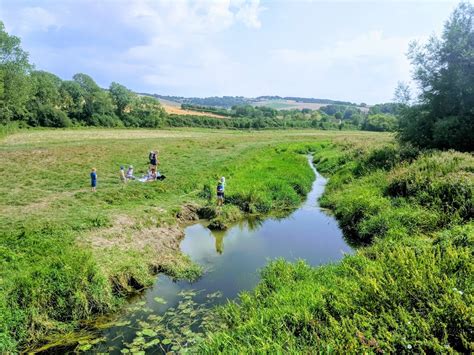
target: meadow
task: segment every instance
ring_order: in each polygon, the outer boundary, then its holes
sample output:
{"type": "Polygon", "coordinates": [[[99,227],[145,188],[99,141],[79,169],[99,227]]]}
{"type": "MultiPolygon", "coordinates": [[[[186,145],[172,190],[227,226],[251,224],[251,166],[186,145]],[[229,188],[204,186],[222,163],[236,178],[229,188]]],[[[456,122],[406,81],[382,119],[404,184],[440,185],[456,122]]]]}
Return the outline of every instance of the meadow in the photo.
{"type": "Polygon", "coordinates": [[[358,132],[302,131],[261,131],[253,132],[187,129],[177,130],[86,129],[50,130],[32,129],[4,135],[0,143],[1,154],[0,219],[2,227],[0,238],[0,351],[17,351],[33,344],[41,344],[49,334],[70,332],[92,317],[119,309],[126,297],[150,285],[159,271],[176,278],[194,279],[200,275],[201,269],[179,251],[179,241],[183,237],[181,224],[198,217],[209,217],[216,228],[222,228],[246,214],[267,214],[290,210],[298,205],[309,190],[313,177],[303,153],[334,143],[354,142],[377,146],[392,141],[391,135],[358,132]],[[168,177],[162,182],[120,184],[118,167],[133,164],[136,176],[146,171],[148,152],[153,149],[160,150],[160,171],[168,177]],[[216,212],[213,198],[215,185],[219,176],[226,176],[228,205],[216,212]],[[98,192],[92,193],[89,186],[89,174],[92,167],[98,168],[98,192]]]}

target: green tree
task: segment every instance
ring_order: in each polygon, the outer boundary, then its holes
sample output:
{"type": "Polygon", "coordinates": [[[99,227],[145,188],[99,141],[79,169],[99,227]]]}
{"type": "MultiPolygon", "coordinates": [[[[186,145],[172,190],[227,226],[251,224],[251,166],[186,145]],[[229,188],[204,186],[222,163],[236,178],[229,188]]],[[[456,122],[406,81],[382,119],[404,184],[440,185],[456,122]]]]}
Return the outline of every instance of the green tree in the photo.
{"type": "Polygon", "coordinates": [[[369,115],[365,121],[363,125],[363,130],[374,131],[395,131],[398,125],[398,121],[396,117],[392,115],[386,114],[377,114],[373,115],[369,115]]]}
{"type": "Polygon", "coordinates": [[[76,121],[80,121],[81,119],[83,107],[85,103],[84,94],[85,94],[80,84],[75,81],[63,81],[59,89],[61,102],[60,106],[62,110],[66,112],[69,117],[76,121]]]}
{"type": "Polygon", "coordinates": [[[151,97],[144,96],[140,96],[135,99],[132,103],[130,108],[130,112],[125,115],[129,117],[129,122],[133,122],[136,126],[153,128],[158,127],[162,125],[165,117],[165,113],[159,101],[151,97]]]}
{"type": "Polygon", "coordinates": [[[410,104],[411,100],[411,91],[409,85],[406,83],[399,81],[395,90],[394,95],[394,101],[398,103],[406,106],[410,104]]]}
{"type": "Polygon", "coordinates": [[[116,112],[119,117],[123,117],[126,109],[132,102],[134,98],[135,94],[134,94],[128,89],[124,86],[115,82],[112,82],[109,88],[109,91],[114,103],[116,106],[116,112]]]}
{"type": "Polygon", "coordinates": [[[30,88],[28,75],[32,67],[28,60],[28,53],[21,48],[21,42],[19,38],[15,36],[10,36],[5,30],[4,24],[0,20],[0,122],[5,123],[11,120],[15,120],[24,119],[27,115],[26,104],[28,100],[30,88]]]}
{"type": "Polygon", "coordinates": [[[46,103],[50,104],[54,106],[59,106],[61,101],[60,96],[59,88],[61,87],[62,82],[60,78],[53,74],[45,71],[34,71],[30,73],[31,89],[31,93],[30,100],[35,100],[42,103],[46,103]]]}
{"type": "Polygon", "coordinates": [[[450,18],[446,23],[441,38],[432,37],[425,46],[415,42],[410,45],[409,57],[414,67],[414,78],[418,85],[421,92],[418,104],[402,112],[399,137],[403,141],[408,141],[417,146],[447,149],[452,148],[464,151],[474,151],[474,145],[474,87],[474,6],[464,1],[454,11],[450,18]]]}
{"type": "Polygon", "coordinates": [[[95,82],[91,77],[87,75],[82,73],[78,73],[73,76],[73,81],[77,83],[81,87],[83,94],[84,104],[82,108],[81,117],[80,115],[81,120],[88,122],[90,121],[93,114],[97,112],[97,105],[95,102],[101,99],[97,97],[99,97],[102,90],[95,82]]]}
{"type": "Polygon", "coordinates": [[[61,85],[61,79],[53,74],[43,71],[33,71],[30,75],[30,84],[31,88],[27,107],[29,116],[28,123],[31,125],[36,126],[40,125],[43,126],[64,127],[70,125],[71,123],[66,114],[60,110],[61,106],[61,97],[59,89],[61,85]]]}

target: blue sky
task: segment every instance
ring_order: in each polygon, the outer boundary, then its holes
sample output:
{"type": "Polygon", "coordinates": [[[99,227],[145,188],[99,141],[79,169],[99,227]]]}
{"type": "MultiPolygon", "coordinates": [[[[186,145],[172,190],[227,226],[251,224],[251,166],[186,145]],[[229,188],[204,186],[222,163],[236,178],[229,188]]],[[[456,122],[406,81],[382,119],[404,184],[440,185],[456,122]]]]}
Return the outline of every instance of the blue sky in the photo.
{"type": "Polygon", "coordinates": [[[410,65],[405,56],[410,40],[426,40],[430,35],[441,33],[444,22],[458,2],[449,0],[427,1],[320,1],[316,0],[296,1],[220,0],[213,1],[155,0],[102,1],[84,0],[29,1],[15,0],[0,0],[0,18],[4,23],[8,32],[21,37],[23,45],[37,69],[50,71],[66,80],[78,72],[89,74],[104,88],[115,80],[136,91],[183,96],[209,96],[236,95],[249,96],[272,95],[326,98],[372,103],[390,101],[398,80],[410,82],[410,65]]]}

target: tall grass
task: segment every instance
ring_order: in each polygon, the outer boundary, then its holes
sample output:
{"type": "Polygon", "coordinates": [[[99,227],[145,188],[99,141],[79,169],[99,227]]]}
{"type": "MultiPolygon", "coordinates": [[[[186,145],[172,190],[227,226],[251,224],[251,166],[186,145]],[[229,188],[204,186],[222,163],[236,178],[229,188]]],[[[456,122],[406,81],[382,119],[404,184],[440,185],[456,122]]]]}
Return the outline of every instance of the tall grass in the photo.
{"type": "Polygon", "coordinates": [[[231,302],[217,310],[221,320],[210,328],[207,337],[195,351],[206,353],[305,353],[324,352],[347,353],[404,353],[408,352],[433,353],[472,352],[474,348],[474,281],[474,227],[472,216],[474,159],[472,155],[453,152],[420,152],[390,144],[385,147],[368,143],[349,144],[335,140],[336,144],[330,144],[320,149],[315,156],[320,170],[330,176],[327,190],[321,202],[325,206],[333,209],[349,241],[364,245],[354,256],[346,256],[340,264],[313,268],[302,261],[293,264],[280,260],[271,263],[261,271],[262,280],[254,291],[242,293],[238,302],[231,302]]]}

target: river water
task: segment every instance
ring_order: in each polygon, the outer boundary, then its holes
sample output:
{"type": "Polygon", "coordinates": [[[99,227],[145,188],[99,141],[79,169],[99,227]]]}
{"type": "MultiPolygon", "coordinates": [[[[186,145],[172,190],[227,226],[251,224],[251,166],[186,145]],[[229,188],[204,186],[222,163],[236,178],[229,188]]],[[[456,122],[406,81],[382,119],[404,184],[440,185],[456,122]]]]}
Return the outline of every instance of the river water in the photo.
{"type": "Polygon", "coordinates": [[[168,351],[174,346],[173,350],[186,345],[186,338],[199,329],[201,323],[206,321],[206,309],[215,305],[225,303],[229,299],[235,299],[241,291],[254,289],[259,280],[259,272],[271,259],[282,258],[291,261],[302,259],[314,266],[338,261],[346,254],[352,253],[352,249],[346,242],[335,218],[319,207],[318,200],[324,191],[326,179],[319,174],[313,166],[310,157],[308,159],[316,177],[311,190],[302,206],[285,218],[270,218],[262,220],[249,219],[237,224],[225,231],[211,231],[200,223],[187,227],[181,246],[182,251],[204,267],[205,274],[195,282],[180,281],[176,282],[165,276],[159,276],[153,286],[131,302],[130,306],[116,321],[115,325],[102,331],[102,341],[89,350],[96,352],[105,352],[112,353],[145,351],[147,353],[162,353],[168,351]]]}

